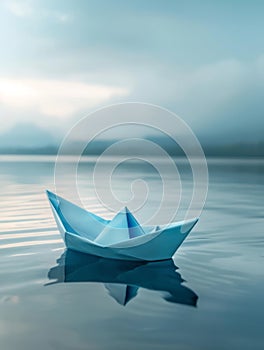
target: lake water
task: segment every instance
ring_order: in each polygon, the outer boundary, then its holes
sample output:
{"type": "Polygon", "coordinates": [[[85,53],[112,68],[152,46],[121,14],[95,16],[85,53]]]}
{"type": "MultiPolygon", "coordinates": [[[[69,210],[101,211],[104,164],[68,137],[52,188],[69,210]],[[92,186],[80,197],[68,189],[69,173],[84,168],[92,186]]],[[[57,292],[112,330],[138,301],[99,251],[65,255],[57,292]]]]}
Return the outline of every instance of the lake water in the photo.
{"type": "MultiPolygon", "coordinates": [[[[208,197],[200,221],[174,256],[174,261],[142,264],[106,260],[64,251],[64,246],[54,222],[44,190],[53,188],[53,173],[54,159],[50,157],[15,157],[2,156],[0,172],[1,196],[0,213],[0,340],[1,350],[65,350],[172,349],[199,349],[203,350],[244,349],[256,350],[263,349],[264,337],[263,329],[264,259],[264,178],[264,160],[241,160],[210,159],[208,163],[210,179],[208,197]]],[[[132,164],[117,173],[116,189],[125,197],[127,192],[127,182],[143,174],[150,184],[150,207],[156,205],[160,199],[158,188],[158,177],[142,165],[132,164]]],[[[93,212],[107,216],[113,215],[100,205],[94,196],[89,197],[86,183],[93,160],[87,160],[80,168],[80,187],[83,191],[87,207],[93,212]]],[[[187,187],[186,196],[190,179],[184,169],[183,187],[187,187]]],[[[173,195],[166,197],[167,209],[173,208],[173,195]]],[[[62,187],[66,190],[70,188],[66,175],[62,187]]],[[[103,178],[98,182],[103,193],[105,184],[103,178]]],[[[166,219],[166,209],[160,213],[161,221],[166,219]]],[[[174,181],[169,175],[166,181],[174,181]]]]}

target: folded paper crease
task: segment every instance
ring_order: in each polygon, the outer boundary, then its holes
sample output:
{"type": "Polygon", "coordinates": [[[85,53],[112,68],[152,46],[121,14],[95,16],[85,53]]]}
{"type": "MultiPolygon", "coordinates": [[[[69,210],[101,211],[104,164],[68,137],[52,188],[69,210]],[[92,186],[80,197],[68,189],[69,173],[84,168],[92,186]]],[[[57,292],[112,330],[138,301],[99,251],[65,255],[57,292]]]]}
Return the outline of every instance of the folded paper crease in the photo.
{"type": "Polygon", "coordinates": [[[125,208],[115,215],[112,220],[106,220],[80,207],[47,190],[47,194],[56,223],[67,248],[77,251],[113,259],[136,260],[143,260],[150,261],[170,259],[185,239],[199,219],[196,218],[184,221],[171,223],[167,225],[141,226],[129,209],[125,208]]]}

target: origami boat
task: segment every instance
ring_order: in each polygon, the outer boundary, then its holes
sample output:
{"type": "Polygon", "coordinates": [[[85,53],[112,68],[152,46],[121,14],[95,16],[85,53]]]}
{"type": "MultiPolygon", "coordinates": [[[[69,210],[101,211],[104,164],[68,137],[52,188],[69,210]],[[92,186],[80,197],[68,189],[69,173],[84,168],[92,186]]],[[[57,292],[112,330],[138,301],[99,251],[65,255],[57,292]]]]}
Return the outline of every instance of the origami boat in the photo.
{"type": "Polygon", "coordinates": [[[156,226],[141,226],[131,212],[126,207],[121,211],[111,220],[106,220],[74,204],[51,192],[47,191],[48,198],[59,230],[67,248],[81,252],[112,259],[127,260],[153,261],[170,259],[185,239],[199,219],[195,219],[172,223],[168,225],[156,226]]]}
{"type": "Polygon", "coordinates": [[[93,255],[85,254],[71,250],[66,250],[57,261],[58,265],[53,267],[49,270],[48,278],[54,281],[47,284],[50,285],[59,283],[98,282],[103,283],[110,296],[120,304],[125,305],[131,300],[137,296],[138,289],[142,288],[158,292],[162,292],[162,296],[167,302],[196,306],[198,297],[195,292],[182,284],[184,281],[181,276],[177,271],[178,267],[174,263],[172,259],[163,261],[150,262],[117,260],[104,258],[93,255]]]}

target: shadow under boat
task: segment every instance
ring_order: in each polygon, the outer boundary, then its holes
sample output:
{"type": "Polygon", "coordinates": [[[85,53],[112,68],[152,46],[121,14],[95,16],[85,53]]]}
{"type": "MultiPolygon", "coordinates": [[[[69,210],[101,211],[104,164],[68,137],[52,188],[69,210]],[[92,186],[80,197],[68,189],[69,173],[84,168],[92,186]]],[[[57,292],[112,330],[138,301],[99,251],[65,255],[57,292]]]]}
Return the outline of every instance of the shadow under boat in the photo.
{"type": "Polygon", "coordinates": [[[120,304],[125,305],[136,296],[139,288],[143,288],[156,291],[160,291],[165,293],[163,297],[168,302],[183,304],[192,306],[196,306],[198,297],[192,290],[182,285],[184,281],[181,276],[176,270],[179,269],[174,265],[173,259],[153,262],[142,262],[108,259],[92,255],[85,254],[67,249],[57,261],[58,265],[50,269],[47,277],[51,280],[56,280],[48,284],[76,282],[99,282],[104,283],[111,296],[120,304]]]}

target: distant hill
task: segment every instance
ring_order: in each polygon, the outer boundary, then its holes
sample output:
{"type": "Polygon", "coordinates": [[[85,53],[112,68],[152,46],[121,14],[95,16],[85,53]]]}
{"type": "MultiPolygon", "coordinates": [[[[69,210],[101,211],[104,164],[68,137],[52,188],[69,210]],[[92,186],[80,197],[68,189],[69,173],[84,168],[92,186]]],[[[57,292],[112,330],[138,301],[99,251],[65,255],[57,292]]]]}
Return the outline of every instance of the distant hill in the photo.
{"type": "Polygon", "coordinates": [[[0,149],[18,149],[23,148],[30,149],[46,147],[54,144],[57,142],[52,134],[48,131],[31,123],[20,123],[17,124],[7,131],[0,134],[0,149]]]}
{"type": "Polygon", "coordinates": [[[249,143],[238,143],[219,145],[206,145],[203,147],[205,155],[209,157],[211,157],[209,156],[218,157],[264,157],[264,140],[263,142],[249,143]]]}
{"type": "MultiPolygon", "coordinates": [[[[0,134],[0,154],[19,154],[56,155],[59,147],[59,140],[54,137],[50,132],[33,124],[24,124],[18,124],[4,133],[0,134]]],[[[260,142],[252,143],[232,143],[220,144],[206,143],[202,145],[206,156],[219,157],[264,157],[264,141],[260,142]]],[[[170,156],[185,156],[182,150],[172,139],[168,137],[149,135],[145,135],[145,139],[153,142],[158,145],[167,152],[170,156]]],[[[83,153],[85,155],[100,155],[112,144],[118,141],[114,139],[96,139],[89,143],[83,153]]],[[[79,143],[76,142],[69,145],[67,154],[72,155],[77,154],[79,143]]],[[[119,154],[131,154],[131,150],[130,145],[126,146],[127,148],[123,145],[119,154]]],[[[138,146],[134,143],[133,151],[135,155],[142,154],[142,146],[138,146]]]]}
{"type": "MultiPolygon", "coordinates": [[[[213,145],[203,147],[205,155],[208,157],[259,157],[264,158],[264,142],[254,144],[235,144],[219,146],[211,146],[213,145]]],[[[56,155],[60,146],[54,145],[48,145],[50,146],[36,147],[8,147],[0,148],[0,154],[35,155],[56,155]]],[[[84,150],[83,155],[94,155],[94,156],[102,154],[114,141],[108,141],[95,141],[84,150]]],[[[169,156],[176,156],[180,157],[184,155],[183,151],[178,147],[171,147],[167,145],[163,145],[163,149],[168,152],[169,156]]],[[[73,144],[69,149],[66,155],[73,155],[77,154],[76,145],[73,144]]],[[[131,150],[123,148],[122,149],[119,154],[131,154],[131,150]]],[[[142,154],[142,150],[135,149],[135,156],[142,154]]]]}

